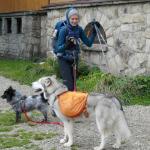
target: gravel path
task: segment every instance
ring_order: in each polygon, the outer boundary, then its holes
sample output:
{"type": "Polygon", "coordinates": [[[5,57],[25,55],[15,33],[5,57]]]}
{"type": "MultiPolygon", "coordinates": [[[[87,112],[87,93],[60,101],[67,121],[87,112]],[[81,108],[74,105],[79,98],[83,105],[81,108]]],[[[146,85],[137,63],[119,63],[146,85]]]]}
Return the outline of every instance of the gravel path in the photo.
{"type": "MultiPolygon", "coordinates": [[[[125,112],[128,123],[132,133],[132,137],[130,141],[126,143],[121,146],[120,150],[150,150],[150,106],[145,107],[143,106],[131,106],[127,107],[124,107],[125,112]]],[[[78,148],[75,150],[92,150],[94,146],[95,146],[99,145],[100,139],[100,135],[96,132],[98,131],[95,124],[95,121],[88,120],[87,119],[85,123],[83,123],[85,120],[82,121],[78,123],[75,123],[74,139],[74,143],[78,148]]],[[[46,125],[42,125],[30,126],[26,123],[16,124],[16,129],[24,129],[28,131],[36,131],[47,132],[49,131],[54,132],[60,134],[54,138],[46,140],[38,141],[37,141],[33,143],[37,145],[43,150],[50,150],[55,147],[56,149],[57,150],[71,150],[71,148],[65,148],[61,145],[59,144],[59,140],[62,136],[63,132],[63,128],[59,126],[46,125]]],[[[0,95],[2,95],[3,91],[11,85],[15,88],[20,91],[24,94],[29,95],[33,94],[31,87],[25,85],[21,85],[17,82],[13,81],[10,80],[0,76],[0,95]]],[[[0,99],[0,112],[10,109],[10,106],[5,102],[7,101],[0,99]]],[[[111,148],[114,141],[114,137],[110,137],[110,139],[108,139],[108,143],[106,147],[107,150],[114,150],[111,148]]],[[[23,150],[23,148],[11,148],[7,150],[23,150]]],[[[51,116],[50,119],[52,119],[51,116]]]]}

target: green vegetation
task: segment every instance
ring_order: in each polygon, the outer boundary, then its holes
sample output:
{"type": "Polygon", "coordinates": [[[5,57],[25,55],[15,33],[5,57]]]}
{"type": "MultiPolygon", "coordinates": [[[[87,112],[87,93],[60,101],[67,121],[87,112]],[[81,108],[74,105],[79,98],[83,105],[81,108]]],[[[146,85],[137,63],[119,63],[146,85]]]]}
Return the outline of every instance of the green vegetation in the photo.
{"type": "MultiPolygon", "coordinates": [[[[79,75],[77,82],[77,87],[79,91],[91,92],[95,92],[108,93],[117,96],[124,104],[128,104],[133,105],[133,104],[146,105],[150,105],[150,76],[123,77],[118,77],[101,71],[97,68],[90,68],[82,62],[80,62],[79,67],[78,75],[79,75]]],[[[44,64],[35,63],[31,61],[19,60],[0,60],[0,75],[16,80],[23,84],[27,84],[29,85],[34,81],[43,76],[52,75],[52,74],[56,74],[59,79],[60,75],[57,62],[56,61],[51,59],[46,59],[44,64]]]]}
{"type": "Polygon", "coordinates": [[[27,139],[20,139],[8,136],[5,136],[1,135],[0,140],[0,146],[1,150],[3,148],[10,148],[16,146],[14,147],[18,146],[16,147],[22,147],[22,146],[30,143],[31,142],[27,139]]]}
{"type": "Polygon", "coordinates": [[[0,114],[0,124],[1,128],[3,126],[6,126],[4,127],[15,125],[15,113],[14,113],[7,111],[8,112],[4,112],[0,114]]]}
{"type": "MultiPolygon", "coordinates": [[[[0,141],[0,149],[3,148],[19,147],[23,147],[22,146],[30,144],[31,142],[31,140],[39,140],[50,139],[58,135],[55,133],[45,133],[41,132],[37,133],[33,132],[26,132],[22,131],[24,132],[19,132],[12,134],[1,134],[0,141]]],[[[27,147],[29,146],[25,146],[27,147]]]]}
{"type": "Polygon", "coordinates": [[[79,86],[78,90],[84,91],[93,92],[93,88],[95,92],[107,93],[111,95],[114,95],[120,99],[124,104],[131,105],[135,104],[146,105],[150,105],[150,76],[145,76],[127,77],[117,77],[112,75],[108,73],[104,73],[95,68],[93,68],[88,74],[87,76],[81,76],[77,82],[78,88],[79,86]]]}
{"type": "Polygon", "coordinates": [[[33,137],[34,140],[38,140],[49,139],[54,137],[58,135],[59,134],[53,133],[36,133],[33,137]]]}
{"type": "Polygon", "coordinates": [[[25,146],[26,149],[40,150],[40,148],[38,146],[31,144],[31,140],[39,140],[50,139],[58,135],[57,133],[47,132],[49,133],[39,132],[27,132],[23,129],[20,129],[16,132],[17,131],[13,132],[10,135],[9,131],[13,131],[13,129],[17,128],[15,121],[15,113],[13,112],[7,111],[2,113],[1,112],[0,119],[0,149],[15,147],[21,147],[25,146]]]}
{"type": "Polygon", "coordinates": [[[23,84],[28,84],[28,86],[32,82],[41,77],[44,75],[51,75],[55,73],[56,72],[55,69],[58,65],[53,61],[52,60],[48,60],[47,63],[46,63],[42,65],[37,64],[30,61],[20,60],[2,60],[4,59],[0,60],[0,75],[2,75],[6,77],[10,78],[14,80],[16,80],[23,84]]]}
{"type": "Polygon", "coordinates": [[[14,129],[13,128],[12,126],[11,126],[0,126],[0,132],[8,132],[14,129]]]}
{"type": "Polygon", "coordinates": [[[56,150],[56,148],[54,147],[49,150],[56,150]]]}
{"type": "Polygon", "coordinates": [[[78,150],[79,146],[80,145],[75,145],[75,144],[71,146],[71,150],[78,150]]]}
{"type": "Polygon", "coordinates": [[[17,147],[23,147],[25,145],[26,148],[30,148],[37,149],[35,148],[39,149],[40,148],[36,148],[38,147],[34,145],[27,145],[31,143],[31,140],[40,140],[49,139],[54,137],[58,135],[58,134],[50,132],[48,133],[38,132],[40,133],[30,132],[26,132],[23,130],[17,130],[19,131],[12,134],[0,134],[0,149],[6,148],[17,147]]]}

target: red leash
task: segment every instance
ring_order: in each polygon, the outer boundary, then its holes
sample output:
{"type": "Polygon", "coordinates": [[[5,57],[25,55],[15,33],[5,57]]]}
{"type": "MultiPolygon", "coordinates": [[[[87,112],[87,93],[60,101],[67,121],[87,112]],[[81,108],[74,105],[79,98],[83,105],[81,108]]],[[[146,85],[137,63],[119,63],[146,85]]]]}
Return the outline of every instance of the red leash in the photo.
{"type": "Polygon", "coordinates": [[[26,120],[32,122],[30,123],[39,124],[48,124],[55,125],[59,125],[63,127],[63,123],[61,122],[53,122],[43,121],[39,122],[41,121],[35,121],[31,120],[27,114],[27,112],[25,110],[25,103],[24,105],[24,109],[22,109],[22,113],[23,112],[26,119],[26,120]]]}
{"type": "Polygon", "coordinates": [[[74,91],[77,91],[76,82],[76,64],[74,64],[73,68],[74,80],[74,91]]]}

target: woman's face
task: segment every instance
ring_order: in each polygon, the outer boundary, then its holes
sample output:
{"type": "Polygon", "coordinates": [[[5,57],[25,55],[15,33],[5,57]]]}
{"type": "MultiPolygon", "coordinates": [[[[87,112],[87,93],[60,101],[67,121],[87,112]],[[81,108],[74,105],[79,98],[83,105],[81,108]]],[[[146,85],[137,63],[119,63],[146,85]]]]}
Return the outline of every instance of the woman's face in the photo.
{"type": "Polygon", "coordinates": [[[73,26],[77,26],[79,22],[79,17],[76,15],[72,15],[69,20],[71,25],[73,26]]]}

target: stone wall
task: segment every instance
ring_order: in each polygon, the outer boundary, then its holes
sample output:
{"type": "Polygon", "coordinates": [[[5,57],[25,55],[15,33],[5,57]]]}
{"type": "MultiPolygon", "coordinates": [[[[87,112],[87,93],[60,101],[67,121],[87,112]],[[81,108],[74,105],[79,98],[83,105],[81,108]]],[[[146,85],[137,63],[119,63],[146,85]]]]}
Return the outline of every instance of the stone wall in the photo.
{"type": "Polygon", "coordinates": [[[8,15],[8,14],[6,15],[0,15],[0,19],[1,17],[3,20],[2,34],[0,36],[0,56],[3,57],[22,58],[29,58],[37,56],[41,53],[40,45],[41,35],[41,16],[35,15],[16,14],[18,15],[12,14],[8,15]],[[18,17],[22,19],[22,32],[18,34],[17,33],[16,28],[17,30],[16,19],[18,17]],[[6,18],[11,18],[12,22],[12,23],[11,27],[12,33],[7,33],[6,30],[6,18]]]}
{"type": "MultiPolygon", "coordinates": [[[[91,65],[95,65],[101,68],[102,70],[110,72],[114,74],[123,75],[132,75],[130,76],[141,74],[150,74],[150,2],[145,3],[132,3],[126,4],[110,5],[90,6],[84,7],[82,6],[78,7],[79,12],[81,16],[80,25],[84,28],[90,22],[95,18],[102,26],[104,28],[107,38],[108,47],[108,51],[103,53],[101,48],[99,48],[99,51],[94,51],[94,48],[90,50],[86,48],[82,49],[82,57],[87,63],[91,65]]],[[[52,35],[53,28],[56,22],[59,20],[65,19],[64,15],[66,10],[64,7],[60,9],[54,10],[53,9],[49,10],[47,15],[48,19],[47,25],[48,29],[48,35],[52,35]]],[[[50,36],[48,36],[48,41],[51,41],[50,36]]],[[[50,45],[48,50],[51,50],[50,45]]],[[[93,45],[98,47],[100,45],[93,45]]]]}

